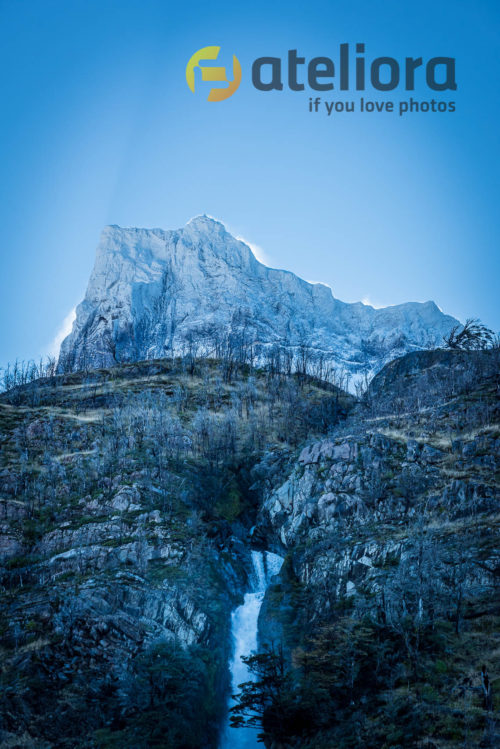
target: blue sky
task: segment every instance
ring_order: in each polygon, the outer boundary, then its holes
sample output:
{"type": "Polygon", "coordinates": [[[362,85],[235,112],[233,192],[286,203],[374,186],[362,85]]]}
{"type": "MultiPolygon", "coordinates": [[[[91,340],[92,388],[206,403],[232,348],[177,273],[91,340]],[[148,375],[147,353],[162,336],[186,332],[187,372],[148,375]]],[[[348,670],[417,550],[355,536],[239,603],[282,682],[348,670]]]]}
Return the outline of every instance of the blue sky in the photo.
{"type": "MultiPolygon", "coordinates": [[[[261,250],[269,264],[294,271],[305,279],[329,283],[337,297],[346,301],[364,300],[379,305],[434,299],[443,310],[462,319],[474,316],[500,330],[498,226],[499,184],[499,63],[500,7],[498,2],[453,0],[324,2],[169,2],[157,0],[38,0],[0,2],[1,65],[0,176],[2,185],[0,362],[39,355],[49,349],[66,316],[84,294],[100,231],[105,224],[177,228],[199,212],[213,215],[261,250]],[[308,113],[309,91],[260,93],[252,87],[249,70],[256,56],[285,56],[292,47],[308,59],[322,54],[337,61],[341,42],[365,42],[367,60],[380,56],[456,56],[458,91],[431,94],[424,84],[416,85],[415,100],[456,100],[456,113],[316,115],[308,113]],[[206,45],[221,45],[221,64],[228,64],[235,53],[244,71],[240,89],[227,102],[209,103],[202,85],[192,94],[183,75],[191,54],[206,45]]],[[[410,95],[399,89],[389,94],[367,90],[366,98],[401,100],[410,95]]],[[[333,91],[323,98],[357,99],[355,93],[333,91]]]]}

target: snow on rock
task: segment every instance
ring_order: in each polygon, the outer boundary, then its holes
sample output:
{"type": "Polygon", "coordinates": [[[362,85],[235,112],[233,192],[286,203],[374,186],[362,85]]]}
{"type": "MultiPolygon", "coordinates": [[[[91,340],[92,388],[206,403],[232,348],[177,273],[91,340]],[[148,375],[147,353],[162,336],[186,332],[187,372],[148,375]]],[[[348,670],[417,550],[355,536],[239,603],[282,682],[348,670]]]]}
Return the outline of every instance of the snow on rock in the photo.
{"type": "Polygon", "coordinates": [[[60,346],[59,371],[112,365],[117,362],[141,360],[189,352],[199,355],[216,353],[218,344],[231,332],[240,341],[252,341],[262,356],[274,343],[296,350],[306,341],[313,354],[350,375],[354,381],[364,373],[372,375],[390,360],[410,351],[438,344],[456,322],[454,318],[443,314],[433,302],[405,304],[378,309],[359,303],[348,304],[337,300],[328,286],[305,282],[291,272],[269,268],[258,261],[245,243],[234,238],[219,221],[200,215],[178,230],[145,229],[108,226],[103,230],[85,298],[78,306],[72,330],[60,346]]]}

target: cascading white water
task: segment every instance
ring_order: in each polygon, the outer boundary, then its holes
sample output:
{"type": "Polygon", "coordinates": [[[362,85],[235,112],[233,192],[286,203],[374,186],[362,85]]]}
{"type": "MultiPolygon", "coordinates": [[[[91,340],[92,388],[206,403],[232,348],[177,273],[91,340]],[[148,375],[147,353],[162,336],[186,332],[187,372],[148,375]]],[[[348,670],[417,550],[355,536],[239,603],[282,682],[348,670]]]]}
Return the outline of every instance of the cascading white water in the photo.
{"type": "MultiPolygon", "coordinates": [[[[257,650],[258,618],[266,590],[273,576],[278,574],[284,561],[281,557],[270,552],[251,551],[252,559],[251,591],[245,594],[243,604],[233,612],[231,630],[234,646],[233,657],[230,665],[231,677],[231,694],[238,694],[238,684],[252,680],[252,675],[246,665],[242,660],[242,656],[249,655],[257,650]]],[[[229,716],[221,738],[220,749],[253,749],[260,746],[257,741],[257,731],[254,727],[232,728],[229,724],[229,716]]],[[[229,701],[228,709],[235,703],[232,696],[229,701]]]]}

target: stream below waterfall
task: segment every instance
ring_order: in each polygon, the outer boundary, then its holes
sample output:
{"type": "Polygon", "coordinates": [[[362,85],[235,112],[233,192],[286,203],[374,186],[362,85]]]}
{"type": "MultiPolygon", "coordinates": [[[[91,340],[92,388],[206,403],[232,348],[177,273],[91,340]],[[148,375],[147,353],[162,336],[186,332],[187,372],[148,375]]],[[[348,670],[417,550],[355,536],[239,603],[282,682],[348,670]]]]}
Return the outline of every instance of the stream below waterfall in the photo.
{"type": "MultiPolygon", "coordinates": [[[[250,591],[245,594],[243,604],[232,613],[231,632],[233,643],[233,656],[230,664],[231,680],[231,694],[238,694],[238,685],[244,682],[252,680],[252,676],[248,668],[241,658],[257,650],[258,638],[258,619],[264,596],[273,576],[278,574],[284,561],[281,557],[270,552],[251,551],[252,571],[250,578],[250,591]]],[[[257,741],[258,729],[253,727],[231,728],[228,715],[221,737],[220,749],[254,749],[261,746],[257,741]]],[[[228,703],[228,709],[235,703],[231,696],[228,703]]]]}

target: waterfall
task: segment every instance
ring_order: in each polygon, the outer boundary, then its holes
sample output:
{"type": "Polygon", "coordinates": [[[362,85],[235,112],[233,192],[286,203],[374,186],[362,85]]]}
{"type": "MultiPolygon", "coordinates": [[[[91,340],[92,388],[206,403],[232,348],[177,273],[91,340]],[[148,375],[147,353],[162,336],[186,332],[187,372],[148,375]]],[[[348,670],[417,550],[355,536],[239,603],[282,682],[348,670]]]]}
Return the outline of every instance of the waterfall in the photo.
{"type": "MultiPolygon", "coordinates": [[[[278,574],[284,560],[277,555],[270,552],[260,552],[252,550],[251,554],[252,562],[252,572],[250,578],[251,590],[245,594],[243,604],[232,613],[231,632],[234,646],[233,655],[230,665],[231,679],[231,694],[237,693],[239,684],[251,680],[252,676],[247,666],[240,658],[244,655],[249,655],[257,650],[258,618],[266,590],[273,576],[278,574]]],[[[220,744],[220,749],[253,749],[262,745],[257,742],[257,731],[254,727],[231,728],[228,716],[220,744]]],[[[234,705],[234,700],[230,697],[228,708],[234,705]]]]}

